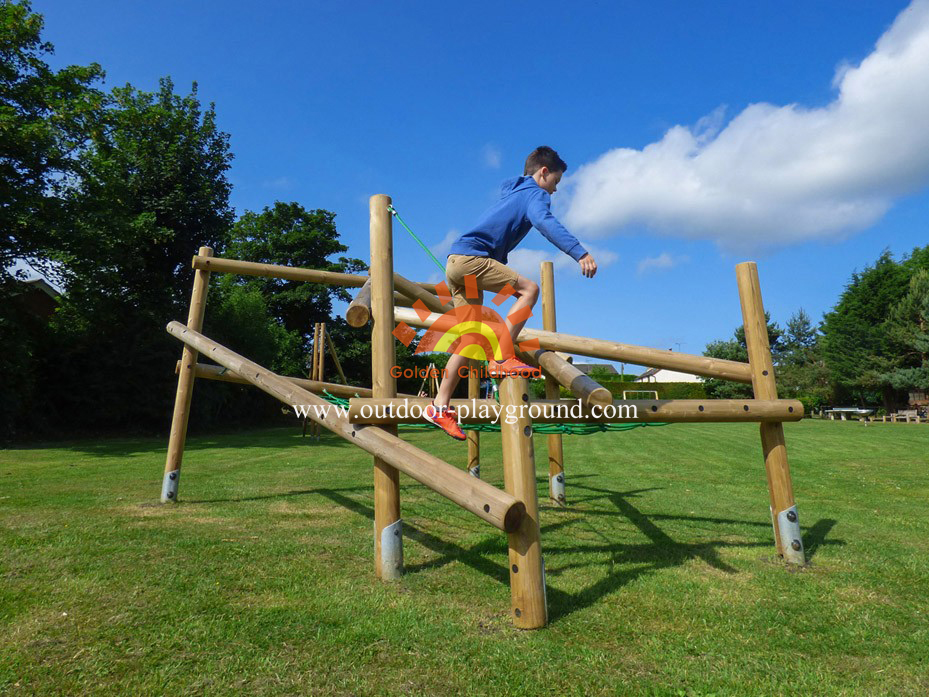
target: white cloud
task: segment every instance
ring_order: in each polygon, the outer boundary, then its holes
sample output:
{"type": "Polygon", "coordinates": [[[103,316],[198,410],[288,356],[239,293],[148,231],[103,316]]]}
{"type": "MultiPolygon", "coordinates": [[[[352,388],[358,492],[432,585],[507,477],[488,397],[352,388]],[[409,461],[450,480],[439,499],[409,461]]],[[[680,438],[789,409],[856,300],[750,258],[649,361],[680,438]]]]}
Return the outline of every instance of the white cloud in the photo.
{"type": "Polygon", "coordinates": [[[752,104],[726,123],[722,108],[690,127],[678,125],[667,131],[662,139],[641,149],[617,148],[586,164],[564,182],[569,201],[564,219],[570,228],[604,237],[629,224],[643,224],[662,233],[681,237],[713,240],[728,250],[743,251],[782,246],[813,239],[840,238],[873,224],[902,196],[920,190],[929,183],[929,21],[929,0],[915,0],[879,39],[873,52],[858,65],[838,67],[833,84],[838,93],[832,103],[817,109],[797,105],[752,104]]]}
{"type": "MultiPolygon", "coordinates": [[[[519,248],[509,253],[507,265],[513,268],[525,277],[538,280],[540,276],[540,264],[544,261],[552,261],[556,270],[568,270],[580,274],[578,263],[570,257],[556,249],[547,250],[526,248],[519,248]]],[[[594,247],[587,243],[583,243],[585,248],[595,258],[599,271],[618,260],[618,254],[607,249],[594,247]]]]}
{"type": "Polygon", "coordinates": [[[460,233],[457,229],[450,229],[441,242],[430,247],[431,250],[435,255],[441,259],[443,256],[447,256],[449,250],[453,242],[457,239],[460,233]]]}
{"type": "Polygon", "coordinates": [[[486,144],[482,150],[482,156],[484,164],[491,169],[500,169],[502,162],[502,154],[499,148],[492,144],[486,144]]]}
{"type": "Polygon", "coordinates": [[[641,275],[654,270],[666,270],[689,261],[689,257],[682,255],[675,257],[666,252],[662,252],[661,254],[655,257],[647,257],[639,261],[637,265],[637,273],[641,275]]]}
{"type": "Polygon", "coordinates": [[[291,178],[286,176],[282,176],[275,179],[263,181],[261,185],[263,188],[279,190],[289,190],[293,189],[296,182],[291,178]]]}

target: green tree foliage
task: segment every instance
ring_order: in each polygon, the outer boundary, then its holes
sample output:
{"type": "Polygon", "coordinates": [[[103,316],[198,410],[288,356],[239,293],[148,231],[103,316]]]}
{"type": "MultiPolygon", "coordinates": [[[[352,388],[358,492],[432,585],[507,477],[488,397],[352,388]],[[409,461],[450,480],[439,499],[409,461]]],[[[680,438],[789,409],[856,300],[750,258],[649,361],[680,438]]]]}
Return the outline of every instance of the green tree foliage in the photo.
{"type": "Polygon", "coordinates": [[[171,319],[185,319],[190,290],[190,254],[203,244],[221,248],[233,217],[228,202],[230,187],[225,174],[231,162],[227,135],[217,129],[213,107],[202,111],[195,89],[185,98],[174,94],[171,80],[163,79],[157,92],[146,93],[129,86],[113,90],[103,120],[104,127],[90,133],[88,144],[79,157],[81,178],[69,186],[74,220],[67,239],[57,253],[67,283],[65,300],[54,318],[43,371],[44,393],[54,396],[42,411],[56,421],[64,419],[73,427],[153,429],[165,426],[173,401],[173,368],[178,355],[178,344],[163,331],[171,319]]]}
{"type": "MultiPolygon", "coordinates": [[[[744,326],[740,325],[735,331],[732,339],[709,342],[702,355],[711,357],[742,362],[748,362],[748,355],[745,337],[744,326]]],[[[751,385],[712,378],[707,378],[704,382],[707,397],[722,399],[750,398],[753,394],[751,385]]],[[[770,314],[766,312],[765,315],[769,344],[776,364],[783,350],[783,340],[784,332],[777,323],[771,321],[770,314]]]]}
{"type": "Polygon", "coordinates": [[[68,200],[61,195],[61,186],[79,171],[77,156],[86,141],[86,134],[97,126],[103,94],[92,86],[104,75],[99,65],[72,66],[53,72],[44,59],[54,51],[52,45],[42,40],[43,17],[33,12],[29,2],[0,1],[0,376],[0,438],[8,438],[23,430],[36,409],[34,385],[39,371],[35,355],[45,343],[45,321],[28,310],[22,284],[6,270],[18,259],[27,259],[51,278],[54,267],[49,264],[49,252],[61,239],[60,223],[69,219],[68,200]]]}
{"type": "Polygon", "coordinates": [[[831,392],[828,369],[823,358],[820,342],[821,336],[813,324],[808,314],[801,307],[788,321],[784,333],[781,352],[776,370],[779,397],[802,399],[807,409],[818,408],[828,402],[831,392]]]}
{"type": "Polygon", "coordinates": [[[908,292],[910,279],[918,269],[929,269],[929,247],[916,249],[901,262],[896,262],[888,251],[883,252],[874,265],[854,273],[835,307],[824,317],[822,346],[824,358],[828,366],[837,402],[872,404],[882,401],[888,409],[906,398],[882,377],[888,370],[888,361],[894,361],[901,350],[905,350],[888,332],[887,318],[908,292]]]}
{"type": "MultiPolygon", "coordinates": [[[[278,201],[271,207],[266,207],[259,213],[248,211],[233,225],[228,247],[228,256],[252,262],[277,264],[348,273],[366,270],[366,264],[361,260],[339,256],[334,262],[331,257],[342,254],[348,250],[340,241],[334,220],[335,214],[322,209],[307,211],[298,203],[285,203],[278,201]]],[[[256,289],[266,298],[272,314],[280,320],[285,328],[307,335],[311,332],[313,323],[327,321],[332,312],[333,300],[350,301],[352,296],[346,289],[340,287],[270,278],[244,277],[233,282],[256,289]]]]}
{"type": "Polygon", "coordinates": [[[97,128],[104,94],[91,86],[104,77],[100,65],[72,66],[54,72],[44,60],[54,47],[41,39],[42,16],[32,12],[30,3],[2,1],[0,5],[0,202],[0,270],[10,266],[16,259],[27,258],[42,266],[46,260],[46,251],[55,245],[59,224],[67,218],[67,201],[59,195],[61,186],[79,171],[79,157],[88,134],[97,128]]]}
{"type": "Polygon", "coordinates": [[[891,357],[881,361],[886,368],[879,376],[880,381],[898,390],[907,391],[916,388],[925,389],[929,388],[929,271],[921,268],[910,277],[909,290],[899,303],[893,307],[884,325],[889,340],[898,348],[891,357]]]}

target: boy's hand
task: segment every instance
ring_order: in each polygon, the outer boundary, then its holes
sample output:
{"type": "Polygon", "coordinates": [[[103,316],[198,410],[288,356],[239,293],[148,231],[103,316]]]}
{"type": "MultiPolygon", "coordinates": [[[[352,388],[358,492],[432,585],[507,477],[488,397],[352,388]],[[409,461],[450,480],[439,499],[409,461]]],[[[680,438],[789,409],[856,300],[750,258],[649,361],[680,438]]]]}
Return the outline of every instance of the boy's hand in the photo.
{"type": "Polygon", "coordinates": [[[590,278],[594,277],[597,270],[597,264],[591,255],[588,253],[581,257],[578,262],[581,268],[581,271],[584,276],[590,278]]]}

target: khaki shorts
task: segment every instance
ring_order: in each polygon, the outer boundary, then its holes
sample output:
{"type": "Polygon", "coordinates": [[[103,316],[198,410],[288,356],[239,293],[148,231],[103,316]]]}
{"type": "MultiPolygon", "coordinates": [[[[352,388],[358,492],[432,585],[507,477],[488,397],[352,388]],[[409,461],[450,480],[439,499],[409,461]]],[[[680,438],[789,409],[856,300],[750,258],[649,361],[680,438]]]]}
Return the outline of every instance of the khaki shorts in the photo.
{"type": "Polygon", "coordinates": [[[446,267],[447,282],[456,307],[465,304],[482,305],[483,299],[483,289],[497,293],[508,284],[515,288],[519,275],[516,271],[489,257],[484,257],[452,254],[448,256],[446,267]],[[467,297],[465,276],[472,276],[476,278],[476,295],[472,292],[472,297],[467,297]]]}

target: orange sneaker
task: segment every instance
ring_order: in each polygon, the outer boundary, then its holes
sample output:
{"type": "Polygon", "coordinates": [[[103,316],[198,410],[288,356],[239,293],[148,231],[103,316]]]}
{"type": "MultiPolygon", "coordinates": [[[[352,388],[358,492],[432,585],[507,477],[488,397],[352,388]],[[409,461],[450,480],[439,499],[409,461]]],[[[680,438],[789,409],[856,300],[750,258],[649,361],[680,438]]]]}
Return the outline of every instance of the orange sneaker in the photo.
{"type": "Polygon", "coordinates": [[[529,378],[537,378],[541,377],[541,371],[539,368],[530,366],[520,361],[513,356],[502,361],[491,360],[488,364],[487,373],[492,377],[497,379],[509,376],[517,376],[529,378]]]}
{"type": "Polygon", "coordinates": [[[442,408],[437,408],[434,404],[430,404],[423,411],[424,418],[429,422],[439,427],[454,439],[459,440],[466,440],[466,436],[458,424],[457,415],[454,409],[450,407],[442,408]]]}

